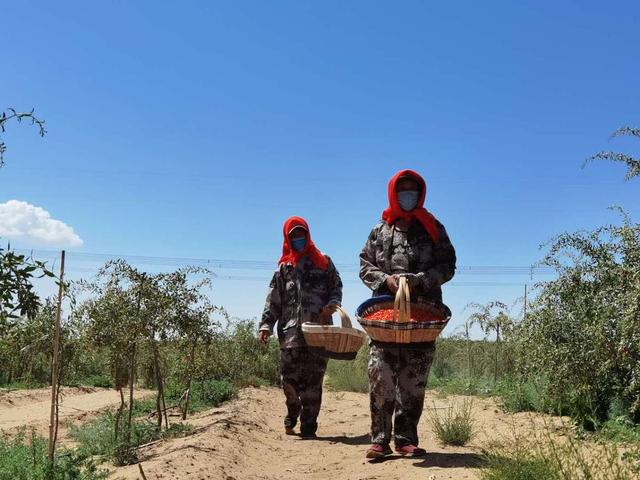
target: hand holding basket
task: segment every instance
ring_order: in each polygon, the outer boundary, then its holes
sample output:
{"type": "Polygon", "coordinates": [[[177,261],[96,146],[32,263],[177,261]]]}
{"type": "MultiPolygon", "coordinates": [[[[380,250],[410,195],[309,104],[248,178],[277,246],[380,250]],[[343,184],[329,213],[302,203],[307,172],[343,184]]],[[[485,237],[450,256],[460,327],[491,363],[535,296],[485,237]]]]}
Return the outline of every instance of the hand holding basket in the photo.
{"type": "Polygon", "coordinates": [[[365,335],[363,331],[353,328],[351,321],[346,311],[341,306],[337,306],[337,311],[341,319],[341,326],[325,325],[321,325],[309,323],[303,323],[302,326],[303,335],[308,346],[318,348],[318,353],[323,356],[330,358],[345,360],[351,360],[355,358],[364,341],[365,335]]]}
{"type": "Polygon", "coordinates": [[[395,296],[386,295],[372,298],[366,301],[358,308],[357,317],[359,322],[372,340],[387,343],[405,344],[430,342],[435,341],[450,319],[451,313],[447,306],[439,302],[428,302],[412,303],[409,285],[406,278],[400,276],[398,289],[395,296]],[[382,310],[392,310],[391,319],[375,319],[367,318],[382,310]],[[424,317],[428,320],[423,320],[417,317],[424,317]]]}

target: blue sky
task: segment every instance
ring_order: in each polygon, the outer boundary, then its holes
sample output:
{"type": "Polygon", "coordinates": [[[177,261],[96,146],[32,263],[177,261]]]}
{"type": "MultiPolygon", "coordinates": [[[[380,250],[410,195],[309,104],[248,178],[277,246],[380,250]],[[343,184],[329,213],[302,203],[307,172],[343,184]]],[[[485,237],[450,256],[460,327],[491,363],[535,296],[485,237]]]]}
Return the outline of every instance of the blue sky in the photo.
{"type": "MultiPolygon", "coordinates": [[[[69,250],[136,255],[276,261],[280,253],[282,220],[293,213],[308,218],[317,245],[341,264],[352,264],[386,202],[386,180],[400,168],[414,168],[424,175],[429,186],[427,205],[447,227],[462,265],[528,265],[542,257],[539,245],[561,231],[589,228],[616,219],[607,206],[623,204],[637,221],[640,211],[637,182],[624,182],[622,166],[599,163],[582,170],[583,158],[602,149],[639,150],[625,139],[608,142],[608,135],[620,125],[638,125],[640,66],[635,54],[640,20],[640,4],[633,2],[566,1],[562,2],[248,2],[31,2],[9,2],[2,6],[4,37],[0,81],[0,107],[36,108],[50,130],[43,140],[30,127],[11,125],[4,138],[7,143],[6,165],[0,172],[0,203],[16,199],[42,208],[77,232],[84,244],[69,250]]],[[[213,295],[240,317],[260,313],[269,271],[240,272],[260,279],[219,281],[213,295]]],[[[495,298],[513,299],[522,289],[514,286],[460,286],[444,291],[460,323],[463,304],[495,298]]],[[[345,303],[352,308],[367,294],[353,271],[345,272],[345,303]]],[[[460,277],[456,280],[518,283],[527,279],[460,277]]],[[[40,246],[27,238],[13,238],[15,247],[40,246]]]]}

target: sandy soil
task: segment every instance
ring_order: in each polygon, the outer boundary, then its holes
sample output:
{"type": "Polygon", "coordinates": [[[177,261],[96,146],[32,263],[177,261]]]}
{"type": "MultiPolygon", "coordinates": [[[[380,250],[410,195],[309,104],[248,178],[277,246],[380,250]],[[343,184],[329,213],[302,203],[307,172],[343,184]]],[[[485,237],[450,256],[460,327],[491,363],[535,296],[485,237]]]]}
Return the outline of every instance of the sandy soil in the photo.
{"type": "MultiPolygon", "coordinates": [[[[33,427],[41,434],[48,432],[50,409],[50,389],[36,389],[34,390],[19,390],[8,392],[0,392],[0,430],[10,431],[22,426],[33,427]]],[[[59,414],[62,427],[60,434],[63,438],[65,430],[64,426],[70,422],[82,421],[95,413],[120,403],[119,393],[113,389],[93,388],[65,388],[62,392],[59,414]]],[[[136,392],[136,399],[153,394],[151,390],[140,390],[136,392]]]]}
{"type": "MultiPolygon", "coordinates": [[[[444,409],[465,399],[457,396],[441,397],[429,392],[425,412],[420,424],[421,444],[429,451],[426,460],[393,457],[381,463],[368,463],[363,456],[369,443],[368,396],[363,394],[326,392],[319,422],[318,439],[304,440],[296,436],[284,436],[282,421],[284,410],[283,394],[276,388],[244,389],[238,399],[222,407],[201,413],[188,420],[196,428],[193,434],[186,437],[159,443],[141,449],[139,453],[147,479],[211,479],[234,480],[257,479],[266,480],[321,479],[325,480],[404,479],[438,480],[443,479],[475,479],[479,477],[479,455],[484,445],[493,440],[506,438],[514,429],[522,431],[541,423],[541,418],[528,414],[509,415],[502,412],[492,400],[474,398],[474,412],[479,433],[469,447],[444,447],[438,444],[428,420],[429,411],[444,409]]],[[[141,479],[137,465],[115,469],[114,478],[141,479]]]]}

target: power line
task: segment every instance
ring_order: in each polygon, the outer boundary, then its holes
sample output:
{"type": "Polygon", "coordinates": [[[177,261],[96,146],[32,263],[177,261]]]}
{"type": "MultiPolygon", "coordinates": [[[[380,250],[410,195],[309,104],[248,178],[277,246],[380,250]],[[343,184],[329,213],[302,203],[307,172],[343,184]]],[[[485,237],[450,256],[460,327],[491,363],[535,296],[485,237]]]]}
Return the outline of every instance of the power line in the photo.
{"type": "MultiPolygon", "coordinates": [[[[275,261],[254,260],[176,257],[149,256],[139,255],[93,253],[85,252],[67,252],[67,258],[70,263],[80,262],[85,263],[103,263],[111,260],[122,259],[132,264],[162,267],[179,267],[188,265],[205,267],[214,270],[254,270],[273,271],[275,267],[275,261]]],[[[527,276],[531,277],[552,275],[556,272],[552,268],[544,266],[491,265],[483,266],[464,265],[456,267],[456,275],[486,275],[527,276]]],[[[32,250],[18,249],[17,252],[42,259],[48,257],[53,259],[57,258],[59,252],[51,250],[32,250]]],[[[337,263],[336,267],[342,272],[357,272],[360,264],[354,263],[337,263]]],[[[79,268],[72,264],[71,268],[75,270],[79,268]]],[[[85,271],[92,271],[87,268],[81,268],[85,271]]]]}

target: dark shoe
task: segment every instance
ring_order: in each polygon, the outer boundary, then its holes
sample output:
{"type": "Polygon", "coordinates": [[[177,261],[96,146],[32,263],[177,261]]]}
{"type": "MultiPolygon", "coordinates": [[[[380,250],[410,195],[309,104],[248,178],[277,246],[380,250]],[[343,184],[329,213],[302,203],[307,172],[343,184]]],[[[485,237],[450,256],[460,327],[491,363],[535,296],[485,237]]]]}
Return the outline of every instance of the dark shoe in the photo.
{"type": "Polygon", "coordinates": [[[405,446],[395,448],[395,452],[403,456],[412,457],[423,457],[427,455],[427,451],[414,445],[403,445],[405,446]]]}
{"type": "Polygon", "coordinates": [[[300,427],[301,438],[316,438],[316,432],[318,427],[317,423],[303,423],[300,427]]]}
{"type": "Polygon", "coordinates": [[[293,429],[297,424],[297,418],[295,417],[291,417],[287,415],[284,420],[284,424],[285,428],[289,428],[293,429]]]}
{"type": "Polygon", "coordinates": [[[288,435],[295,435],[295,431],[293,427],[289,427],[285,426],[285,434],[288,435]]]}
{"type": "Polygon", "coordinates": [[[392,452],[391,448],[387,445],[378,444],[374,443],[368,449],[366,453],[366,459],[379,459],[391,454],[392,452]]]}

